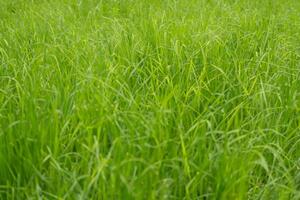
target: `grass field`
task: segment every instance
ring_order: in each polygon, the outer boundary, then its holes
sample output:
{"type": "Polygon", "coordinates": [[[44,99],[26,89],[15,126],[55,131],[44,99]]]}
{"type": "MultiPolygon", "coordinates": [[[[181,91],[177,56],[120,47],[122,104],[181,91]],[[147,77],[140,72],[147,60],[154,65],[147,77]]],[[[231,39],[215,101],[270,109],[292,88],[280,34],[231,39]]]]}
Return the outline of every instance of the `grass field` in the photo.
{"type": "Polygon", "coordinates": [[[0,0],[0,199],[154,199],[180,199],[227,200],[262,199],[271,200],[300,199],[300,1],[294,0],[0,0]]]}

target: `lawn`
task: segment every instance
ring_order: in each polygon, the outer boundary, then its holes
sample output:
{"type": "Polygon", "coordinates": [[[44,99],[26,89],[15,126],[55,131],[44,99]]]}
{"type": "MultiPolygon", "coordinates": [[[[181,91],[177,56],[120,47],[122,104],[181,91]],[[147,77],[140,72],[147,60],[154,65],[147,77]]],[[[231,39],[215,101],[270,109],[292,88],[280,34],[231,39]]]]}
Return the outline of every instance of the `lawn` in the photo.
{"type": "Polygon", "coordinates": [[[274,200],[300,200],[300,0],[0,0],[0,199],[90,199],[109,200],[144,199],[255,200],[259,199],[274,200]]]}

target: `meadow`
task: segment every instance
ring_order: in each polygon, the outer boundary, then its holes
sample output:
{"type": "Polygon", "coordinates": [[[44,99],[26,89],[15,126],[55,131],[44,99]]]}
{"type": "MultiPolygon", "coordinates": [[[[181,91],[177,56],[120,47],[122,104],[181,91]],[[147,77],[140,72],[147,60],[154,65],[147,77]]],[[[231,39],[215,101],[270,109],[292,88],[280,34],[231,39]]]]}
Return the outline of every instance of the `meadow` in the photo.
{"type": "Polygon", "coordinates": [[[144,199],[255,200],[259,199],[274,200],[300,200],[300,1],[294,0],[0,0],[0,199],[108,199],[144,199]]]}

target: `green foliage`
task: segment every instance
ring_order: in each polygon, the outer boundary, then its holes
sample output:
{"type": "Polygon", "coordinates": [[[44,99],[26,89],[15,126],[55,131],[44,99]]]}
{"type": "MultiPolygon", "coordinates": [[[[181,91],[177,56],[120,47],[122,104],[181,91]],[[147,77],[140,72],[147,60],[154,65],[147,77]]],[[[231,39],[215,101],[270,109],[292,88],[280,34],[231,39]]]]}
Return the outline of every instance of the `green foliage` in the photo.
{"type": "Polygon", "coordinates": [[[0,0],[0,198],[5,199],[207,199],[233,199],[300,199],[300,23],[299,19],[300,1],[290,0],[87,0],[0,0]]]}

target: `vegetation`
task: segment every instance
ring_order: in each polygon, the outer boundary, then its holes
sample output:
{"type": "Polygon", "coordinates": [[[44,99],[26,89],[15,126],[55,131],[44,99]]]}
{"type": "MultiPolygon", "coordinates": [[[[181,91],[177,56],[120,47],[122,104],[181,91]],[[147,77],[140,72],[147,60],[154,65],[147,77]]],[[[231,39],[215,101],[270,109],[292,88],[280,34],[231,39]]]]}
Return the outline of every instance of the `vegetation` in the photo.
{"type": "Polygon", "coordinates": [[[0,198],[5,199],[204,199],[281,199],[300,199],[300,10],[300,1],[296,0],[53,0],[0,0],[0,198]]]}

